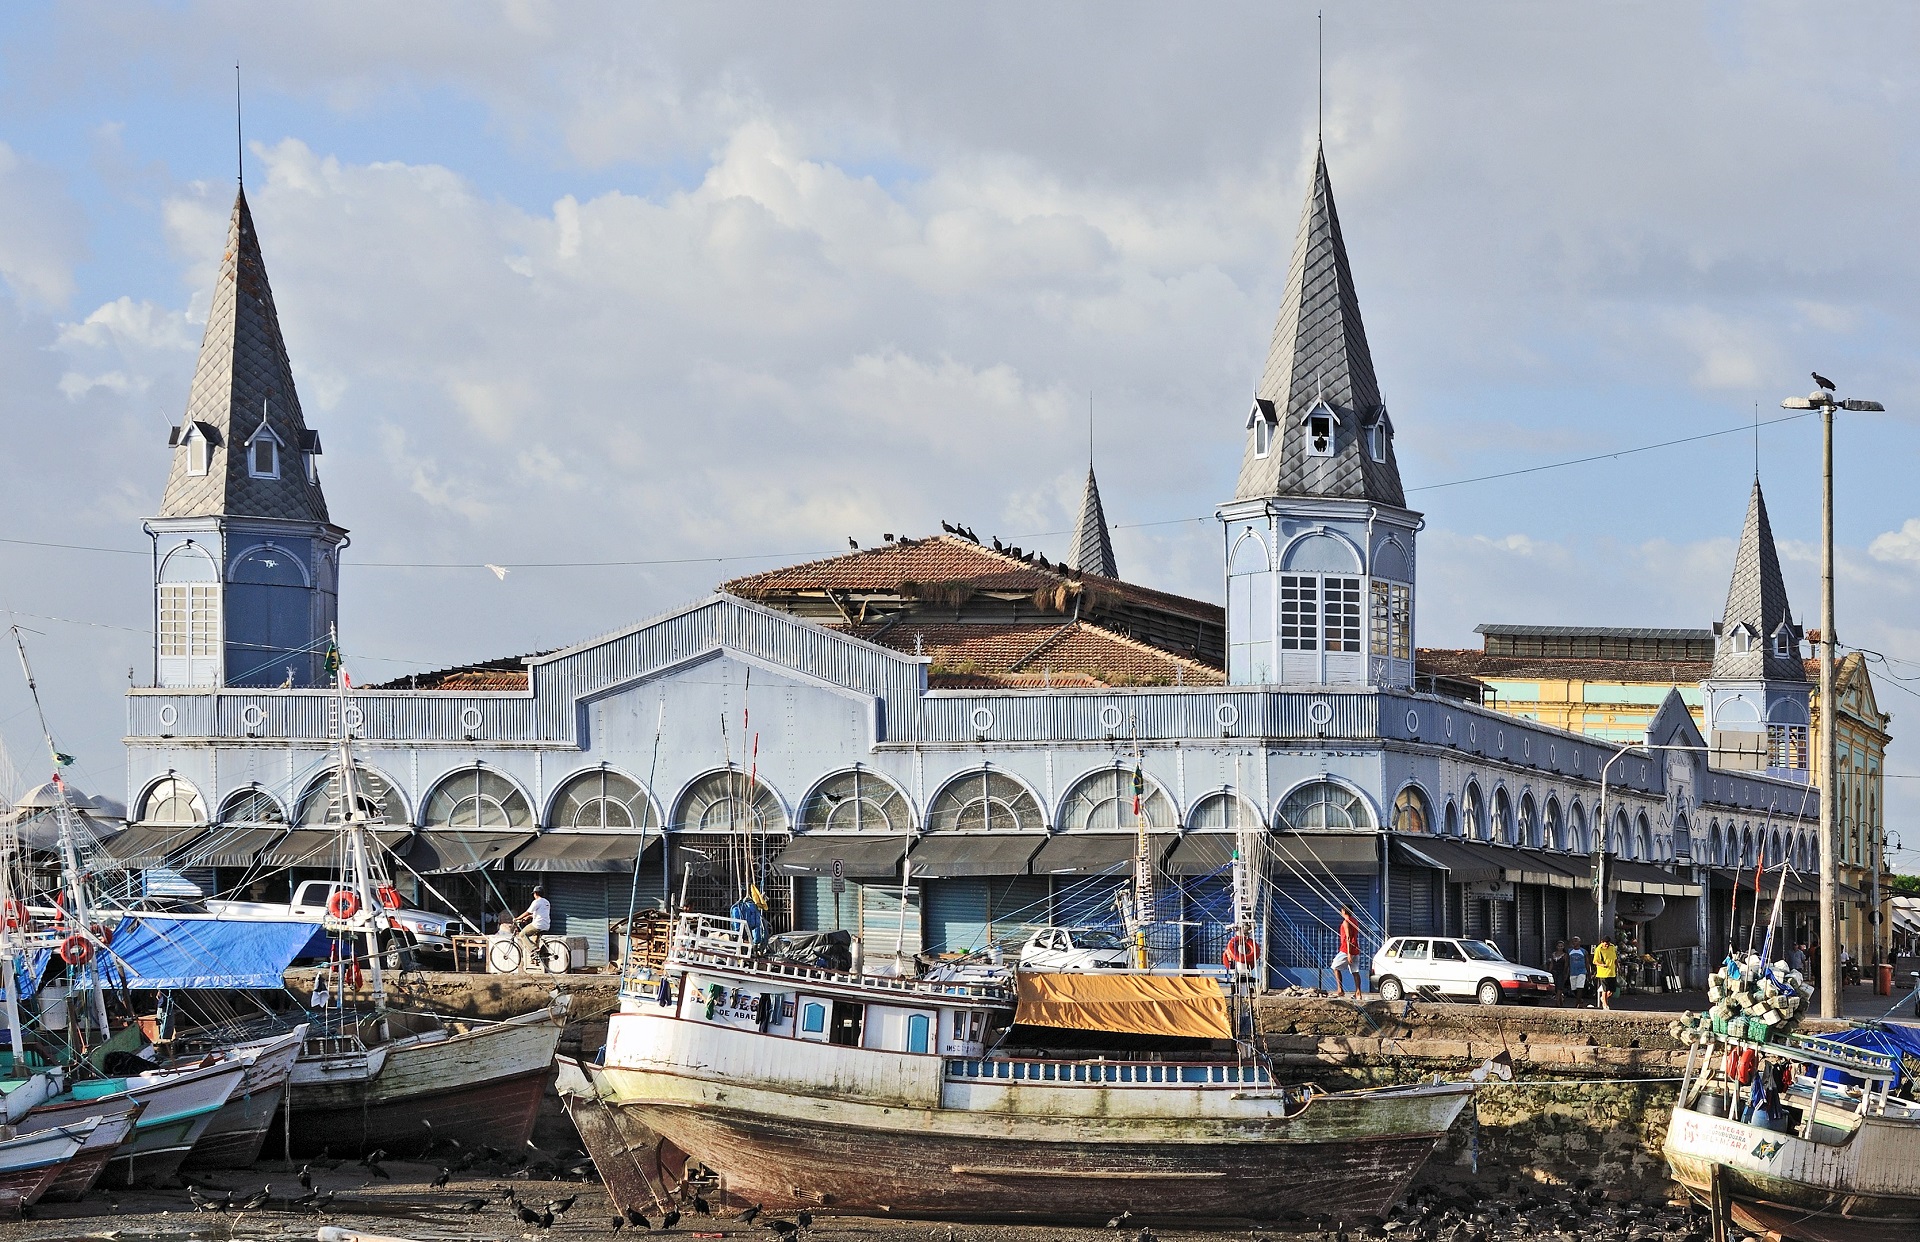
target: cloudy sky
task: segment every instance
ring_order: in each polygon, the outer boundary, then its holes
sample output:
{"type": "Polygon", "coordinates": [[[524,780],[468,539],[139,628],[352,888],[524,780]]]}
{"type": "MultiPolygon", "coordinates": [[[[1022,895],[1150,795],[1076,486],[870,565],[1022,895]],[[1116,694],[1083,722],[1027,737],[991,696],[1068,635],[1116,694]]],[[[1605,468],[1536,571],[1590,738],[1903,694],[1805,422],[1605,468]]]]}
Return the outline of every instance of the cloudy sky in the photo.
{"type": "MultiPolygon", "coordinates": [[[[223,241],[235,177],[233,64],[244,64],[246,179],[335,519],[352,529],[341,616],[352,664],[367,681],[575,640],[696,596],[733,574],[954,521],[1059,555],[1085,469],[1090,396],[1096,458],[1124,575],[1212,599],[1221,596],[1216,504],[1232,492],[1241,425],[1284,281],[1316,130],[1313,5],[897,5],[269,3],[7,5],[0,25],[0,538],[0,599],[28,626],[57,731],[87,787],[122,795],[120,690],[148,672],[149,573],[139,523],[156,505],[223,241]]],[[[1910,481],[1920,444],[1919,13],[1904,5],[1327,4],[1324,142],[1410,501],[1426,512],[1418,622],[1423,645],[1474,646],[1479,621],[1702,626],[1718,617],[1756,455],[1752,431],[1818,369],[1894,412],[1847,420],[1837,449],[1842,639],[1877,652],[1880,702],[1896,716],[1892,773],[1920,778],[1920,498],[1910,481]],[[1620,449],[1733,432],[1615,458],[1620,449]]],[[[1818,429],[1803,418],[1760,430],[1759,461],[1797,610],[1817,625],[1818,429]]],[[[0,731],[20,768],[43,767],[18,677],[0,682],[0,731]]],[[[1920,847],[1920,779],[1889,781],[1893,827],[1920,847]]]]}

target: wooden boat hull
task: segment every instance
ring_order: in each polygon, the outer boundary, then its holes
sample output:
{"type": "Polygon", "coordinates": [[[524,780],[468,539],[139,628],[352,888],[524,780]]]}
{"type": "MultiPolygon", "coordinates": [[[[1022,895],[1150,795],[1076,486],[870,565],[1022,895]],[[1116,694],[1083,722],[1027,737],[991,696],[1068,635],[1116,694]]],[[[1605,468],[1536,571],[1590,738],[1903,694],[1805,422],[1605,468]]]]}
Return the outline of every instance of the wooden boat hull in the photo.
{"type": "Polygon", "coordinates": [[[61,1126],[70,1126],[96,1116],[100,1121],[86,1141],[41,1195],[46,1201],[67,1202],[82,1199],[99,1180],[112,1156],[131,1136],[144,1104],[123,1095],[117,1103],[103,1107],[101,1101],[74,1101],[57,1105],[44,1105],[24,1119],[17,1128],[23,1134],[61,1126]]]}
{"type": "Polygon", "coordinates": [[[196,1169],[244,1168],[255,1164],[267,1139],[305,1035],[304,1027],[274,1039],[227,1050],[227,1055],[238,1057],[246,1066],[239,1085],[182,1162],[182,1167],[196,1169]]]}
{"type": "Polygon", "coordinates": [[[1673,1177],[1702,1205],[1713,1205],[1715,1180],[1734,1220],[1745,1227],[1807,1242],[1892,1242],[1920,1237],[1920,1122],[1864,1118],[1842,1141],[1820,1142],[1682,1108],[1674,1109],[1664,1150],[1673,1177]]]}
{"type": "Polygon", "coordinates": [[[1276,1220],[1325,1213],[1348,1220],[1383,1213],[1402,1193],[1469,1098],[1465,1086],[1421,1087],[1321,1096],[1291,1118],[1105,1116],[868,1104],[622,1067],[581,1066],[597,1101],[619,1115],[611,1125],[580,1130],[603,1175],[632,1161],[632,1140],[642,1126],[719,1174],[728,1197],[781,1210],[805,1206],[915,1216],[1102,1221],[1124,1209],[1155,1217],[1276,1220]]]}
{"type": "Polygon", "coordinates": [[[440,1136],[513,1150],[529,1140],[563,1025],[543,1010],[452,1036],[402,1039],[379,1047],[356,1068],[351,1062],[335,1061],[343,1069],[329,1080],[326,1063],[296,1063],[290,1089],[292,1144],[296,1155],[314,1154],[327,1147],[336,1155],[384,1148],[397,1156],[422,1152],[440,1136]]]}

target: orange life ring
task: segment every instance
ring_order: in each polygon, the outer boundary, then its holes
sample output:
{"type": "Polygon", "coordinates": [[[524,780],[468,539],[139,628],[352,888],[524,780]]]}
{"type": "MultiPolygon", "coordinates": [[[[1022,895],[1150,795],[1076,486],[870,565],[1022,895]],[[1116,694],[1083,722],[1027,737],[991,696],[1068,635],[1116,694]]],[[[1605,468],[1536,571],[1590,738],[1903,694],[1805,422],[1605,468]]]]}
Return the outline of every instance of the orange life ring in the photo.
{"type": "Polygon", "coordinates": [[[0,918],[4,918],[4,925],[7,930],[15,930],[30,922],[30,915],[25,904],[17,899],[7,898],[0,906],[0,918]]]}
{"type": "Polygon", "coordinates": [[[93,946],[84,936],[77,934],[68,935],[62,942],[59,951],[62,960],[71,966],[80,966],[90,961],[93,955],[93,946]]]}
{"type": "Polygon", "coordinates": [[[342,889],[335,892],[328,901],[328,911],[335,918],[344,920],[353,916],[359,910],[359,899],[352,890],[342,889]]]}
{"type": "Polygon", "coordinates": [[[1257,947],[1252,938],[1237,932],[1227,942],[1222,958],[1223,966],[1230,968],[1240,965],[1252,965],[1257,959],[1257,947]]]}
{"type": "Polygon", "coordinates": [[[382,885],[377,890],[377,895],[381,905],[387,909],[397,909],[402,906],[402,897],[392,885],[382,885]]]}

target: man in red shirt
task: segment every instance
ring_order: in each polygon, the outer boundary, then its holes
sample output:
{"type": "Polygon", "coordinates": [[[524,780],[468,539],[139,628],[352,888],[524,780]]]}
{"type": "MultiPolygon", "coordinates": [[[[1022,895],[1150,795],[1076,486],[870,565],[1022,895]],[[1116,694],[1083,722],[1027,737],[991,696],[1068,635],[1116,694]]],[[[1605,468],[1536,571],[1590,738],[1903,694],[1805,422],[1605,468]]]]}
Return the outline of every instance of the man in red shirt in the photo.
{"type": "Polygon", "coordinates": [[[1363,995],[1359,981],[1356,962],[1359,952],[1361,929],[1349,907],[1343,905],[1341,909],[1338,950],[1330,963],[1338,995],[1344,997],[1346,993],[1342,970],[1353,976],[1355,996],[1363,995]]]}

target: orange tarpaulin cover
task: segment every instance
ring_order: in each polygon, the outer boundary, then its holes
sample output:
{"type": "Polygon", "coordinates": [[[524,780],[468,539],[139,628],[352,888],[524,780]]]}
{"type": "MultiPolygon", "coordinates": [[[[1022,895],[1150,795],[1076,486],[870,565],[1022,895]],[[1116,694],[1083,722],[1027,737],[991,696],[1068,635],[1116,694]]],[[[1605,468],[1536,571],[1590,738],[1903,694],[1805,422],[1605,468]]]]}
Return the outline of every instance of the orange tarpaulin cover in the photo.
{"type": "Polygon", "coordinates": [[[1031,972],[1019,974],[1016,1023],[1081,1030],[1226,1040],[1233,1036],[1226,1001],[1217,980],[1210,977],[1134,974],[1096,974],[1031,972]]]}

